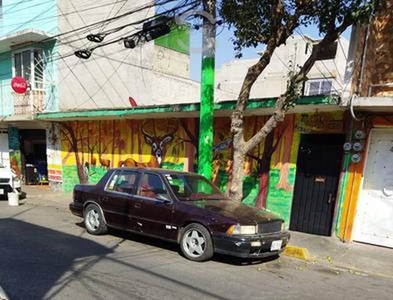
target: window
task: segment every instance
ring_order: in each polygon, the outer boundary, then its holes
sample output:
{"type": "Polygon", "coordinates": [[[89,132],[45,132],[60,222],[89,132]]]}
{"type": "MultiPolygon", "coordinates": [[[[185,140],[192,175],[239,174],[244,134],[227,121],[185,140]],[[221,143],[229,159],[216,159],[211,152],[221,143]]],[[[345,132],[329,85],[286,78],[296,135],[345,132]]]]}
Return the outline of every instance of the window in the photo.
{"type": "Polygon", "coordinates": [[[330,95],[332,90],[332,80],[312,80],[314,81],[310,81],[306,82],[306,84],[305,95],[309,96],[316,95],[330,95]]]}
{"type": "Polygon", "coordinates": [[[21,76],[30,83],[31,89],[43,89],[44,71],[45,66],[43,58],[43,51],[40,49],[35,49],[33,50],[27,50],[20,52],[15,52],[13,55],[13,76],[21,76]]]}
{"type": "Polygon", "coordinates": [[[163,195],[167,195],[167,191],[166,188],[161,179],[158,175],[146,173],[142,175],[141,179],[141,183],[139,188],[138,195],[151,198],[156,198],[159,194],[163,195]]]}
{"type": "Polygon", "coordinates": [[[170,173],[164,175],[176,196],[181,200],[189,200],[208,199],[212,199],[219,200],[226,199],[224,195],[220,191],[220,190],[204,177],[198,175],[180,174],[168,174],[170,173]]]}
{"type": "Polygon", "coordinates": [[[106,190],[111,191],[119,192],[123,193],[134,194],[135,190],[135,184],[137,176],[138,175],[134,172],[121,170],[123,171],[118,171],[114,174],[110,180],[106,190]]]}

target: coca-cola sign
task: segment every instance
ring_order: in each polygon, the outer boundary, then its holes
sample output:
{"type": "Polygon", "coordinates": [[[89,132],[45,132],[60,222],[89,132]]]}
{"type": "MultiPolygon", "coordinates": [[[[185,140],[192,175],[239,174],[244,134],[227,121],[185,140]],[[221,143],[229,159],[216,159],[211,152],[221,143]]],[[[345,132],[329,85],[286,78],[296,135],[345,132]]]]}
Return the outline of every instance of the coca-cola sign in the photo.
{"type": "Polygon", "coordinates": [[[11,86],[12,88],[16,93],[21,94],[25,93],[28,87],[28,83],[27,82],[23,77],[19,76],[15,76],[12,80],[11,82],[11,86]]]}

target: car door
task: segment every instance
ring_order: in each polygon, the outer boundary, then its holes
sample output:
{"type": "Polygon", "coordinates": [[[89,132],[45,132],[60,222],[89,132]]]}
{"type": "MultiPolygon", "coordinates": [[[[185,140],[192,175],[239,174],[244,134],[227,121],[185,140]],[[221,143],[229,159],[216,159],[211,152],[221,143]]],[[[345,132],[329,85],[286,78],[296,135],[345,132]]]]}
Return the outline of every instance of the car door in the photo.
{"type": "Polygon", "coordinates": [[[133,213],[133,209],[136,200],[135,198],[136,186],[138,175],[137,171],[127,170],[116,170],[106,185],[101,199],[101,203],[105,218],[108,225],[117,228],[129,230],[135,230],[136,226],[136,219],[133,213]]]}
{"type": "Polygon", "coordinates": [[[161,177],[157,174],[145,172],[141,174],[141,176],[136,195],[135,211],[137,218],[137,226],[139,231],[148,234],[172,240],[176,240],[177,236],[177,227],[172,225],[174,201],[170,199],[170,194],[161,177]]]}

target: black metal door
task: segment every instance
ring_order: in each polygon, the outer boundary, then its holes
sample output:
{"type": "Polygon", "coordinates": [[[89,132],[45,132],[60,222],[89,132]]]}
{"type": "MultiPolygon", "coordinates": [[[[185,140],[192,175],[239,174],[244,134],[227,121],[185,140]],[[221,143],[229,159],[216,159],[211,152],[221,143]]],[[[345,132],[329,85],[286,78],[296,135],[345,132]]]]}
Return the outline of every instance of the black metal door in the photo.
{"type": "Polygon", "coordinates": [[[329,236],[331,233],[334,210],[338,186],[343,154],[343,150],[342,146],[345,141],[345,136],[337,134],[309,134],[302,135],[299,148],[294,194],[291,213],[290,229],[296,231],[304,232],[313,234],[329,236]]]}

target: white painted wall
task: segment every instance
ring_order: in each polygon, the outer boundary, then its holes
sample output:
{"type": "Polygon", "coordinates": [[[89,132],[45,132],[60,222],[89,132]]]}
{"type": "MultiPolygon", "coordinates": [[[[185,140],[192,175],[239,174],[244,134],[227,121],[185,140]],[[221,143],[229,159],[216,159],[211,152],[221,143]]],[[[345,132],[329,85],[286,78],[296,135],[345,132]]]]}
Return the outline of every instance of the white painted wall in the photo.
{"type": "MultiPolygon", "coordinates": [[[[199,101],[199,84],[188,79],[189,71],[189,56],[154,45],[153,41],[140,45],[133,49],[126,49],[122,42],[95,49],[91,57],[87,60],[82,60],[71,54],[76,50],[98,46],[84,38],[90,31],[85,32],[77,32],[71,36],[67,35],[59,37],[59,56],[65,59],[58,59],[59,67],[59,110],[69,110],[117,108],[123,108],[130,107],[129,97],[133,98],[139,106],[144,106],[173,103],[190,103],[199,101]]],[[[72,0],[70,1],[58,1],[59,14],[67,16],[59,19],[59,32],[67,32],[112,17],[119,11],[118,15],[133,11],[149,2],[144,0],[130,1],[122,1],[104,0],[99,2],[90,0],[80,1],[72,0]]],[[[101,24],[92,33],[102,32],[106,30],[119,27],[145,18],[154,15],[154,7],[109,23],[105,25],[101,24]]],[[[125,28],[119,32],[107,36],[103,43],[134,33],[142,28],[142,24],[125,28]]]]}
{"type": "MultiPolygon", "coordinates": [[[[250,98],[262,98],[277,97],[285,92],[287,79],[291,66],[302,65],[311,53],[313,40],[307,37],[293,36],[288,39],[287,44],[278,48],[274,53],[270,63],[255,83],[252,89],[250,98]]],[[[349,43],[344,38],[340,38],[340,45],[338,45],[336,58],[332,60],[326,60],[317,62],[313,68],[309,72],[308,76],[309,80],[316,79],[333,78],[333,89],[341,92],[343,87],[343,80],[346,64],[346,59],[349,43]]],[[[256,63],[259,59],[242,59],[240,60],[234,60],[225,64],[217,71],[216,84],[217,89],[237,97],[243,81],[249,67],[256,63]]],[[[225,101],[231,99],[221,99],[225,101]]]]}

